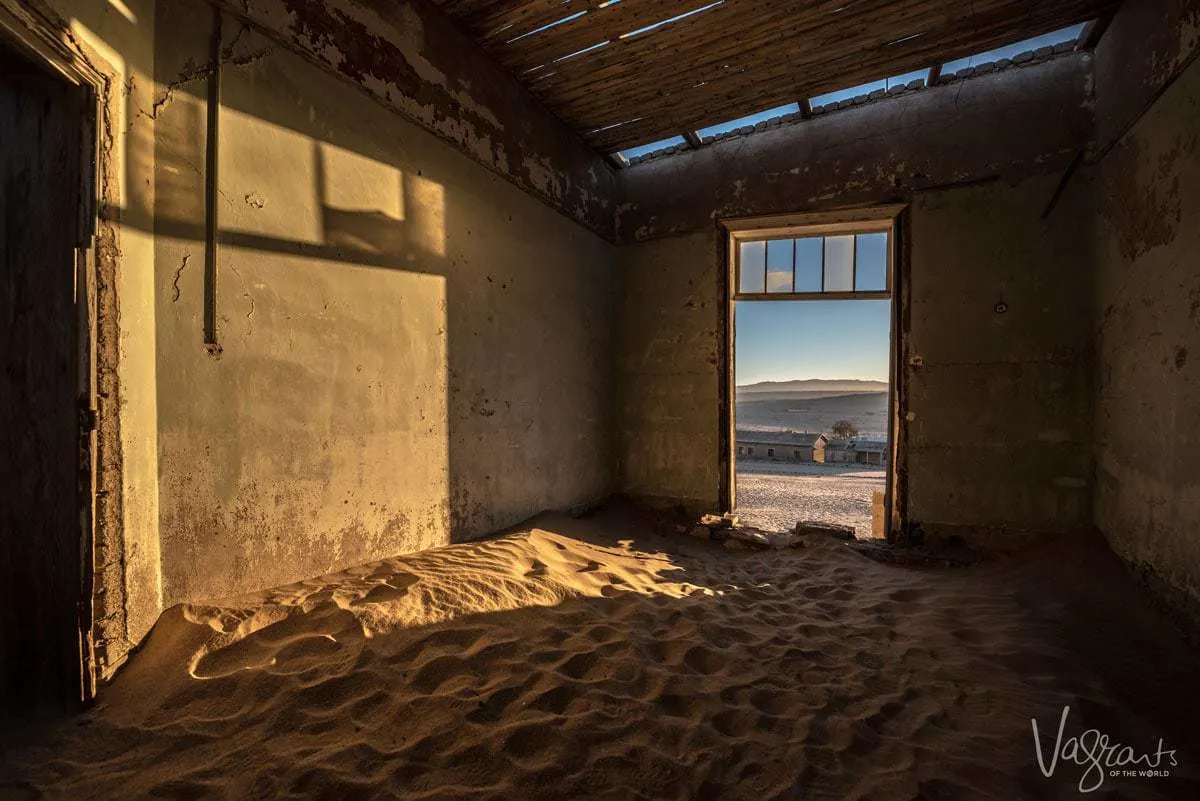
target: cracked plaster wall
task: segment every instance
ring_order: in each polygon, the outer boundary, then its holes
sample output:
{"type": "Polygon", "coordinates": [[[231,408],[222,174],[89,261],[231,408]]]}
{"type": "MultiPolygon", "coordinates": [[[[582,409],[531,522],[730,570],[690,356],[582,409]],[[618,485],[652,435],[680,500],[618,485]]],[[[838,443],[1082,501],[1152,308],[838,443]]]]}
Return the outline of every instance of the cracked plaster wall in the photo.
{"type": "MultiPolygon", "coordinates": [[[[478,108],[467,115],[434,91],[436,119],[462,118],[471,141],[482,141],[484,124],[510,125],[483,103],[507,99],[520,129],[490,141],[498,159],[543,136],[551,151],[530,147],[523,165],[543,183],[531,186],[475,152],[464,154],[371,93],[373,76],[341,74],[228,15],[223,29],[215,296],[205,293],[206,98],[212,12],[202,1],[128,0],[123,7],[77,0],[0,0],[7,7],[35,14],[51,38],[66,39],[108,75],[101,135],[106,167],[101,281],[110,279],[115,353],[105,364],[113,383],[101,392],[101,428],[115,432],[104,457],[117,485],[101,488],[98,504],[114,512],[96,534],[96,638],[99,673],[110,676],[167,605],[266,588],[397,553],[472,538],[518,522],[546,508],[568,508],[592,502],[611,491],[613,247],[593,230],[606,216],[569,173],[578,158],[552,150],[578,141],[546,132],[514,95],[472,95],[478,108]],[[215,306],[218,343],[206,348],[202,320],[206,302],[215,306]]],[[[588,152],[587,185],[601,190],[612,175],[588,152]]],[[[427,70],[435,56],[409,29],[409,42],[427,70]]],[[[455,102],[470,101],[460,74],[455,102]]],[[[397,83],[384,91],[394,101],[405,87],[397,83]]]]}
{"type": "Polygon", "coordinates": [[[1090,177],[1098,198],[1095,314],[1097,343],[1095,431],[1095,522],[1117,551],[1156,594],[1194,628],[1200,625],[1200,422],[1200,218],[1200,66],[1194,59],[1200,40],[1200,4],[1147,1],[1126,4],[1098,50],[1097,71],[1113,79],[1112,96],[1102,99],[1101,131],[1116,136],[1090,177]]]}
{"type": "Polygon", "coordinates": [[[555,117],[431,3],[412,0],[220,0],[225,8],[259,27],[281,45],[303,55],[373,96],[377,101],[460,148],[464,153],[607,239],[613,239],[612,197],[617,176],[610,166],[555,117]]]}
{"type": "Polygon", "coordinates": [[[165,86],[156,113],[156,272],[161,530],[164,604],[275,586],[381,557],[473,538],[519,522],[546,508],[565,508],[599,499],[610,489],[611,245],[363,94],[347,91],[337,77],[230,19],[224,29],[218,180],[217,347],[205,349],[201,337],[204,296],[204,71],[209,11],[195,1],[157,24],[157,72],[165,86]]]}

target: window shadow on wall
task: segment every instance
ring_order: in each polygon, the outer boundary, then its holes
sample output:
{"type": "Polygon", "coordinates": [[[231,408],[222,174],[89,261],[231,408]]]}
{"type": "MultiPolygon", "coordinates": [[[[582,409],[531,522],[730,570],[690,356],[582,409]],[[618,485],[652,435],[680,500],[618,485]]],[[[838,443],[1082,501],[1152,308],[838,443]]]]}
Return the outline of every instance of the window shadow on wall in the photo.
{"type": "Polygon", "coordinates": [[[132,182],[153,148],[152,182],[132,187],[117,215],[127,230],[154,233],[154,312],[137,333],[153,337],[157,375],[156,421],[163,603],[218,596],[267,587],[378,557],[473,538],[520,521],[545,508],[565,507],[603,496],[609,483],[607,387],[611,305],[606,244],[347,85],[227,18],[223,24],[214,291],[206,285],[207,90],[212,12],[198,1],[157,15],[154,33],[155,94],[148,105],[130,95],[124,165],[132,182]],[[205,347],[202,321],[206,304],[215,307],[217,347],[205,347]]]}

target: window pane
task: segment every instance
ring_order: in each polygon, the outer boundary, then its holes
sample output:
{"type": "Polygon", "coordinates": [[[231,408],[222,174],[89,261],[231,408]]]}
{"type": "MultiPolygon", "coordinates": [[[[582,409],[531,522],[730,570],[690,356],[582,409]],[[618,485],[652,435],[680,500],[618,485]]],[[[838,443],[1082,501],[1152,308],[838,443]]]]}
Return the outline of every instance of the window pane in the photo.
{"type": "Polygon", "coordinates": [[[823,239],[819,237],[809,237],[795,240],[795,256],[796,260],[795,279],[795,292],[820,292],[822,287],[822,261],[823,239]]]}
{"type": "Polygon", "coordinates": [[[854,251],[854,235],[847,236],[830,236],[825,238],[824,292],[846,292],[853,291],[854,251]]]}
{"type": "Polygon", "coordinates": [[[858,234],[856,249],[856,291],[883,291],[887,289],[888,233],[858,234]]]}
{"type": "Polygon", "coordinates": [[[740,293],[761,293],[765,291],[765,242],[743,242],[740,247],[740,293]]]}
{"type": "Polygon", "coordinates": [[[786,293],[792,291],[792,274],[793,240],[772,240],[767,243],[767,275],[766,286],[767,292],[779,292],[786,293]]]}

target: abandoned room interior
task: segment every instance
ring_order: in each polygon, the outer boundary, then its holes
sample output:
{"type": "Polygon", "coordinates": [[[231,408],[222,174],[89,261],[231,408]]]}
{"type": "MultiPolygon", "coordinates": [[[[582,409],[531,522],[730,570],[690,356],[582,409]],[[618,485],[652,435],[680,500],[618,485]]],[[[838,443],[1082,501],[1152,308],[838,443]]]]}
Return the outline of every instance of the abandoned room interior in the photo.
{"type": "Polygon", "coordinates": [[[806,0],[0,0],[0,470],[0,798],[835,799],[1200,799],[1200,300],[1200,3],[1195,0],[806,0]],[[849,518],[817,504],[832,479],[858,482],[849,518]],[[787,502],[767,518],[750,513],[766,485],[787,502]],[[825,324],[822,307],[850,315],[825,324]]]}

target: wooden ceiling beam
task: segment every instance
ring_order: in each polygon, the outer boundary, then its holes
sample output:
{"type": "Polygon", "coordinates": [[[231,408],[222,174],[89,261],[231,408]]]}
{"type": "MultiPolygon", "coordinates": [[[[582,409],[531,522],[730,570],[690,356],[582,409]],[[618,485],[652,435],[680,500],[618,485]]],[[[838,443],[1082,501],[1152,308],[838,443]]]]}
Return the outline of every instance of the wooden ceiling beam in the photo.
{"type": "MultiPolygon", "coordinates": [[[[756,7],[725,18],[720,29],[695,25],[657,31],[629,40],[620,47],[603,49],[587,57],[562,63],[550,85],[563,91],[564,95],[587,95],[593,86],[636,79],[638,87],[646,85],[650,79],[678,75],[680,68],[761,61],[763,49],[783,47],[801,54],[813,54],[828,43],[844,39],[848,34],[861,33],[861,20],[846,16],[831,24],[828,8],[839,4],[835,1],[827,3],[807,14],[792,13],[778,4],[754,1],[756,7]]],[[[927,4],[929,0],[864,0],[864,9],[884,16],[879,24],[893,27],[900,25],[906,10],[927,4]]],[[[886,41],[895,34],[876,32],[871,38],[886,41]]],[[[994,3],[1002,5],[1013,0],[979,0],[984,4],[994,3]]]]}
{"type": "Polygon", "coordinates": [[[716,124],[790,102],[806,103],[811,96],[943,63],[1085,20],[1110,17],[1120,0],[973,0],[968,4],[926,0],[726,0],[722,5],[624,40],[621,35],[700,8],[713,0],[626,0],[600,8],[604,0],[433,0],[564,121],[601,152],[612,152],[716,124]],[[608,46],[568,59],[561,58],[604,41],[608,46]],[[527,36],[531,32],[582,11],[589,13],[527,36]]]}
{"type": "Polygon", "coordinates": [[[707,37],[719,22],[718,18],[728,19],[738,11],[726,0],[723,4],[627,39],[620,39],[625,35],[685,13],[705,7],[715,0],[690,0],[686,4],[674,0],[627,0],[547,30],[496,50],[497,58],[515,74],[589,47],[599,42],[608,41],[611,47],[627,49],[639,39],[666,34],[678,34],[685,29],[705,30],[707,37]]]}
{"type": "MultiPolygon", "coordinates": [[[[745,46],[728,45],[724,48],[704,51],[700,57],[681,62],[677,54],[671,58],[671,51],[685,47],[669,48],[658,58],[638,61],[636,73],[622,69],[605,72],[598,69],[589,70],[585,75],[573,77],[563,65],[540,88],[553,103],[564,105],[579,101],[601,102],[614,83],[619,83],[624,102],[665,95],[689,87],[687,80],[694,74],[710,80],[728,69],[790,67],[797,72],[814,65],[820,65],[850,53],[874,52],[888,46],[895,37],[895,18],[888,16],[883,19],[885,31],[863,32],[860,21],[849,19],[838,25],[807,32],[780,26],[782,33],[758,37],[749,34],[739,37],[745,46]]],[[[1099,4],[1096,0],[1076,0],[1046,5],[1024,16],[1021,24],[1015,25],[1009,14],[1011,0],[982,0],[978,5],[981,13],[959,20],[923,19],[918,21],[927,35],[893,46],[899,57],[918,48],[927,49],[950,36],[964,36],[969,51],[978,52],[972,45],[972,38],[991,41],[996,31],[1011,38],[1020,38],[1021,32],[1036,28],[1041,33],[1067,19],[1077,22],[1081,6],[1085,17],[1099,4]]]]}
{"type": "MultiPolygon", "coordinates": [[[[584,138],[599,150],[628,147],[659,139],[662,134],[682,128],[698,129],[794,101],[797,96],[807,97],[927,66],[934,57],[939,63],[1010,42],[1005,34],[997,34],[997,38],[980,46],[971,44],[948,56],[917,54],[915,63],[898,63],[885,60],[848,57],[842,63],[834,62],[822,74],[812,73],[809,78],[819,82],[798,86],[794,73],[781,69],[768,72],[748,72],[724,81],[713,81],[695,93],[659,98],[647,107],[653,111],[646,111],[628,100],[622,108],[631,117],[643,116],[642,120],[611,131],[584,138]]],[[[559,113],[570,125],[572,115],[569,109],[559,113]]]]}
{"type": "MultiPolygon", "coordinates": [[[[678,102],[680,96],[712,95],[731,85],[790,76],[789,86],[795,91],[791,98],[746,97],[740,109],[728,109],[724,119],[734,118],[743,107],[750,113],[771,106],[775,98],[784,102],[797,96],[806,97],[854,85],[863,74],[870,80],[923,68],[1011,41],[1059,25],[1059,19],[1042,20],[1035,17],[1027,21],[1031,28],[1014,31],[1008,25],[989,32],[989,38],[980,38],[981,30],[927,37],[923,46],[910,45],[902,51],[874,51],[869,53],[851,48],[830,54],[831,58],[807,63],[785,58],[782,53],[771,56],[776,65],[768,69],[740,70],[732,74],[714,70],[708,73],[699,67],[688,78],[687,87],[696,91],[663,91],[650,94],[622,91],[619,97],[622,111],[633,116],[645,116],[650,108],[664,108],[678,102]]],[[[592,96],[578,103],[564,102],[557,97],[550,101],[564,119],[603,113],[603,100],[613,94],[599,88],[592,96]]]]}
{"type": "Polygon", "coordinates": [[[604,0],[527,0],[521,3],[510,0],[434,0],[446,13],[455,19],[462,28],[483,44],[490,39],[494,41],[501,31],[511,32],[503,41],[575,13],[597,7],[604,0]]]}

